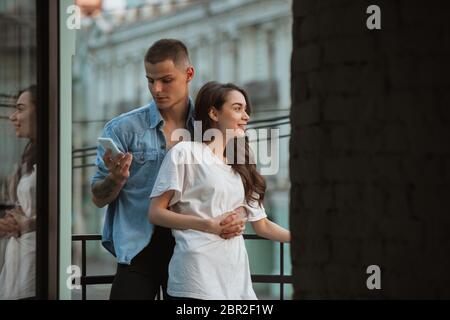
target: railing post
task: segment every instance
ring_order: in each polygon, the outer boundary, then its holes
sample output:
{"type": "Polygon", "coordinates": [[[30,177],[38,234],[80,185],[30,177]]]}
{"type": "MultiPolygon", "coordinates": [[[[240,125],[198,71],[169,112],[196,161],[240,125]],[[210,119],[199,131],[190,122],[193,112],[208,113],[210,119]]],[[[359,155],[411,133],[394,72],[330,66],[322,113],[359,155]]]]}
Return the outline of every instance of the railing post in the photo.
{"type": "Polygon", "coordinates": [[[86,284],[85,280],[86,276],[86,241],[84,238],[82,241],[82,282],[82,300],[86,300],[86,284]]]}
{"type": "MultiPolygon", "coordinates": [[[[280,242],[280,276],[283,277],[284,275],[284,243],[282,242],[280,242]]],[[[284,300],[284,284],[281,280],[280,283],[280,300],[284,300]]]]}

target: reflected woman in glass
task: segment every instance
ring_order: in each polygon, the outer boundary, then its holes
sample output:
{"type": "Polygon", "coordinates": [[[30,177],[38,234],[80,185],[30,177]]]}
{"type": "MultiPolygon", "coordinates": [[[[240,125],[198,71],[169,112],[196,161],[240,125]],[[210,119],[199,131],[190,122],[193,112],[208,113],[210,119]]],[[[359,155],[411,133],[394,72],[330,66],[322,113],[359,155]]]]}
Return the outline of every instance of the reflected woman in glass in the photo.
{"type": "Polygon", "coordinates": [[[28,139],[28,143],[25,148],[21,158],[21,162],[11,179],[9,186],[9,195],[11,202],[15,203],[14,208],[7,210],[4,219],[14,220],[17,226],[16,231],[7,234],[8,238],[4,255],[4,262],[0,274],[0,299],[20,299],[35,296],[35,288],[36,272],[35,268],[36,250],[36,209],[35,205],[36,175],[36,129],[37,125],[36,118],[36,86],[31,86],[20,93],[16,105],[16,111],[8,118],[14,126],[17,138],[28,139]]]}

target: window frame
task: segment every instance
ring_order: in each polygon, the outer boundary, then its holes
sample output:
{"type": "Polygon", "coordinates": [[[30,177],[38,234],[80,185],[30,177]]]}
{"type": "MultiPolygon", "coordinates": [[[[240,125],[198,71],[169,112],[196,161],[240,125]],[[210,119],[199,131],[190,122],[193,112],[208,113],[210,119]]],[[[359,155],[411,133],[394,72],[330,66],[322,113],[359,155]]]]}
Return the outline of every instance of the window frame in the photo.
{"type": "Polygon", "coordinates": [[[58,15],[59,1],[43,0],[35,0],[36,9],[37,65],[37,88],[40,105],[45,107],[40,108],[37,117],[37,142],[38,146],[37,165],[36,211],[40,213],[37,219],[36,234],[36,299],[58,299],[59,295],[58,289],[59,261],[59,141],[59,21],[58,15]]]}

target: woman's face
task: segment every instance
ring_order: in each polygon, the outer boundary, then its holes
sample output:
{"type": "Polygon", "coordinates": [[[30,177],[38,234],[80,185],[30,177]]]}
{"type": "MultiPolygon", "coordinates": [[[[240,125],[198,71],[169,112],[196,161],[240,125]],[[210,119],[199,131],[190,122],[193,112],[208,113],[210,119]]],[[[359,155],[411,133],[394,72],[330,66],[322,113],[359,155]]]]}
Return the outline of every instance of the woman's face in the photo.
{"type": "Polygon", "coordinates": [[[15,128],[17,138],[27,138],[35,141],[36,135],[36,106],[32,101],[32,97],[30,92],[26,91],[21,94],[18,99],[16,105],[16,109],[14,113],[9,118],[15,128]]]}
{"type": "Polygon", "coordinates": [[[217,117],[216,123],[218,128],[223,134],[232,133],[233,137],[243,137],[245,133],[246,126],[250,118],[246,111],[247,111],[247,106],[245,98],[243,94],[239,91],[233,90],[228,93],[226,100],[221,109],[216,111],[217,117]]]}

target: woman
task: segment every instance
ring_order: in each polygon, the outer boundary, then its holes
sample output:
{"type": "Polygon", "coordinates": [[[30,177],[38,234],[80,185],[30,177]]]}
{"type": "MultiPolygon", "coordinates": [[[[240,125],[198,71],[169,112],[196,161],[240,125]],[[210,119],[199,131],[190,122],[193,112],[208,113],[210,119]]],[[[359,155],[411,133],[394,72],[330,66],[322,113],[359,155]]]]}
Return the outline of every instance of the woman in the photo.
{"type": "Polygon", "coordinates": [[[252,286],[247,254],[242,236],[226,240],[219,237],[221,226],[217,222],[217,218],[220,214],[242,205],[246,208],[248,219],[258,235],[275,241],[290,242],[290,232],[268,220],[263,205],[264,195],[266,186],[263,177],[258,173],[254,164],[249,164],[249,145],[244,133],[251,109],[248,97],[244,90],[232,84],[222,84],[215,82],[209,82],[200,89],[195,104],[195,118],[202,123],[203,142],[181,142],[174,146],[165,157],[151,195],[152,200],[149,210],[149,218],[152,223],[173,229],[176,244],[169,268],[168,295],[177,298],[206,299],[257,299],[252,286]],[[235,149],[243,138],[245,142],[243,150],[238,148],[234,157],[227,159],[226,147],[235,149]],[[204,138],[210,134],[211,130],[215,131],[214,140],[204,138]],[[241,164],[237,160],[244,153],[246,162],[241,164]]]}
{"type": "Polygon", "coordinates": [[[21,164],[14,175],[10,185],[10,199],[17,204],[12,210],[6,210],[6,218],[15,220],[18,226],[16,234],[9,238],[6,246],[3,266],[0,275],[0,299],[20,299],[35,296],[35,291],[36,227],[35,194],[36,182],[36,86],[32,86],[21,92],[16,104],[16,110],[9,118],[15,128],[17,137],[29,140],[22,155],[21,164]]]}

